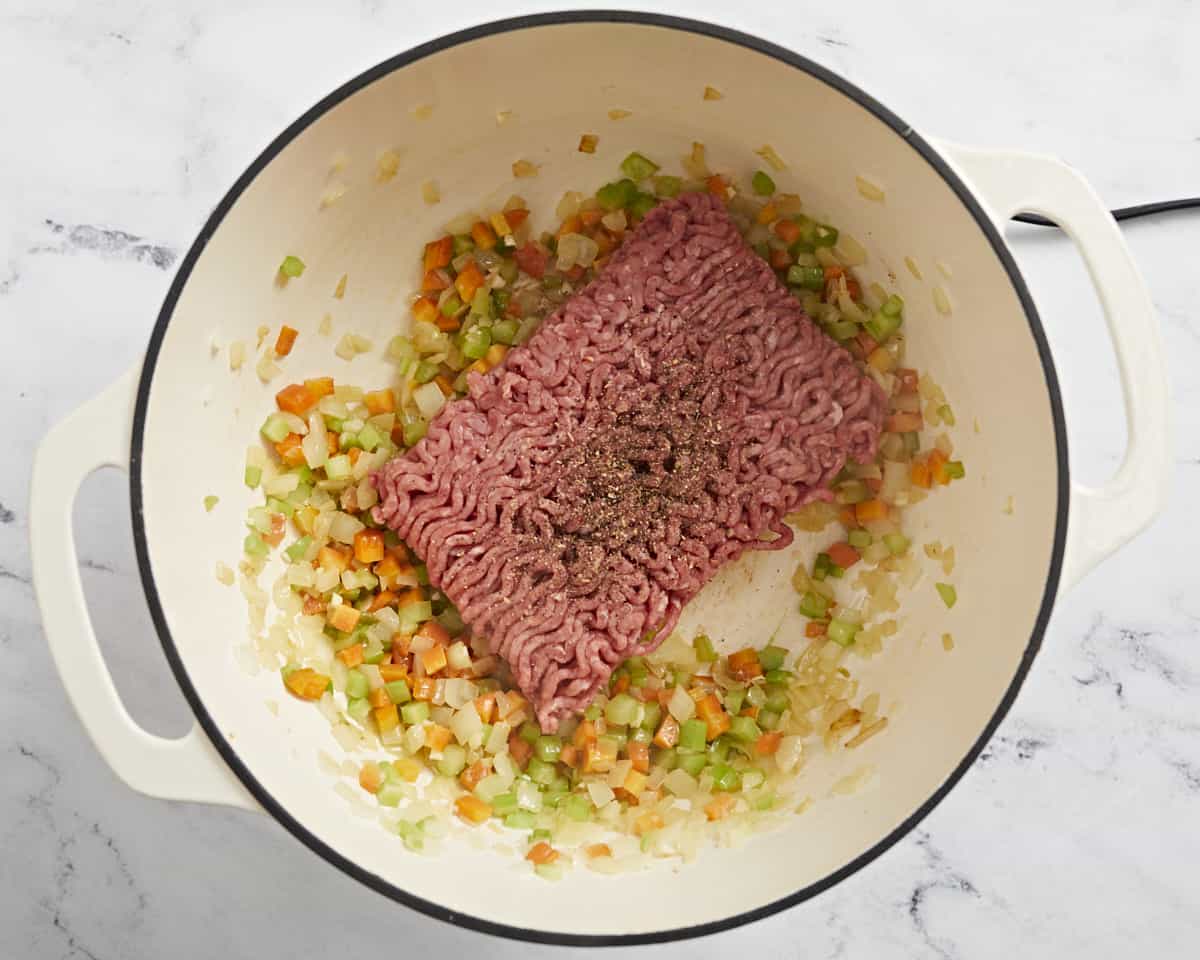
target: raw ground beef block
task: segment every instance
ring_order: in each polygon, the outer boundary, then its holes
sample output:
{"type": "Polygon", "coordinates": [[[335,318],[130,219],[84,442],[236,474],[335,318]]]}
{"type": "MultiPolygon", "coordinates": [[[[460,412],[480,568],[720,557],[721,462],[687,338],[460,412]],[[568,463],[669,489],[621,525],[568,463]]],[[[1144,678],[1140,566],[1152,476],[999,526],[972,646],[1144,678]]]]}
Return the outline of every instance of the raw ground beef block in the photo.
{"type": "Polygon", "coordinates": [[[793,540],[783,516],[808,501],[830,497],[827,486],[849,458],[864,464],[874,459],[886,403],[882,390],[860,372],[850,355],[817,328],[740,235],[717,198],[691,193],[656,207],[618,249],[598,276],[545,320],[536,333],[487,375],[471,374],[468,396],[446,406],[417,445],[381,468],[373,477],[381,498],[375,514],[425,560],[431,582],[454,602],[466,622],[502,657],[548,733],[565,716],[586,706],[621,661],[654,648],[671,632],[683,607],[720,568],[749,549],[781,549],[793,540]]]}

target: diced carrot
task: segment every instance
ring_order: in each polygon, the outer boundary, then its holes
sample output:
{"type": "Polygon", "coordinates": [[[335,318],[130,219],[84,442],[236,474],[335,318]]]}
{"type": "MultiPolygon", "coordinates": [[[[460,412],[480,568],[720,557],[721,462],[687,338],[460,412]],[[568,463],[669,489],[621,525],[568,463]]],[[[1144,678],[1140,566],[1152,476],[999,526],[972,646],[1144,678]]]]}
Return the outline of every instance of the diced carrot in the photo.
{"type": "MultiPolygon", "coordinates": [[[[540,245],[531,242],[519,247],[514,253],[514,257],[520,269],[534,278],[539,280],[543,278],[549,261],[550,252],[540,245]]],[[[509,306],[511,312],[513,304],[517,302],[514,297],[510,302],[509,306]]],[[[519,316],[521,314],[517,313],[513,315],[519,316]]]]}
{"type": "Polygon", "coordinates": [[[363,789],[372,794],[378,793],[384,782],[383,772],[378,763],[369,760],[361,768],[359,774],[359,783],[363,789]]]}
{"type": "Polygon", "coordinates": [[[913,485],[923,489],[929,489],[932,485],[932,477],[930,467],[927,461],[921,460],[916,460],[911,464],[910,471],[910,478],[913,485]]]}
{"type": "Polygon", "coordinates": [[[440,319],[441,315],[436,302],[428,296],[422,296],[413,303],[411,310],[415,320],[431,323],[435,323],[440,319]]]}
{"type": "Polygon", "coordinates": [[[445,373],[438,373],[434,378],[434,382],[439,388],[444,396],[448,398],[452,397],[455,392],[452,380],[445,373]]]}
{"type": "Polygon", "coordinates": [[[714,693],[709,693],[696,704],[696,712],[698,717],[705,721],[707,729],[707,740],[713,740],[730,729],[731,725],[731,719],[718,698],[714,693]]]}
{"type": "Polygon", "coordinates": [[[432,677],[426,676],[414,678],[412,682],[412,696],[414,700],[423,701],[432,701],[436,688],[437,681],[432,677]]]}
{"type": "Polygon", "coordinates": [[[869,477],[863,479],[863,482],[869,492],[873,494],[878,494],[882,488],[882,478],[875,478],[869,477]]]}
{"type": "Polygon", "coordinates": [[[855,517],[855,513],[853,505],[849,505],[841,508],[838,512],[838,519],[842,526],[848,530],[855,528],[858,525],[855,517]]]}
{"type": "Polygon", "coordinates": [[[820,621],[809,620],[805,626],[805,636],[808,638],[817,638],[825,635],[827,630],[827,623],[820,621]]]}
{"type": "Polygon", "coordinates": [[[728,664],[731,673],[737,680],[748,681],[763,674],[757,651],[752,648],[746,648],[729,655],[728,664]]]}
{"type": "Polygon", "coordinates": [[[826,282],[837,279],[845,274],[844,268],[838,265],[825,265],[823,271],[823,275],[826,282]]]}
{"type": "Polygon", "coordinates": [[[679,740],[680,728],[677,720],[667,713],[663,718],[655,735],[653,741],[655,745],[665,748],[670,748],[676,746],[679,740]]]}
{"type": "Polygon", "coordinates": [[[399,711],[395,704],[389,703],[372,709],[372,716],[380,733],[387,733],[397,728],[400,723],[399,711]]]}
{"type": "Polygon", "coordinates": [[[579,215],[571,215],[563,220],[557,232],[557,236],[561,238],[567,234],[580,233],[583,227],[583,223],[579,215]]]}
{"type": "Polygon", "coordinates": [[[393,592],[389,590],[383,590],[374,597],[368,607],[368,612],[373,613],[386,607],[391,606],[397,602],[397,595],[393,592]]]}
{"type": "Polygon", "coordinates": [[[512,228],[504,212],[498,212],[491,215],[489,219],[491,228],[495,232],[497,236],[507,236],[511,234],[512,228]]]}
{"type": "Polygon", "coordinates": [[[367,696],[367,700],[370,706],[374,708],[382,707],[392,702],[389,697],[385,688],[381,686],[370,690],[367,696]]]}
{"type": "Polygon", "coordinates": [[[384,537],[382,531],[370,528],[361,530],[354,535],[354,557],[360,564],[370,564],[383,559],[384,555],[384,537]]]}
{"type": "Polygon", "coordinates": [[[514,231],[526,220],[529,215],[529,210],[522,208],[516,208],[504,212],[505,221],[509,224],[510,231],[514,231]]]}
{"type": "Polygon", "coordinates": [[[758,212],[756,216],[757,223],[766,226],[776,219],[777,215],[776,206],[771,202],[767,202],[758,212]]]}
{"type": "Polygon", "coordinates": [[[847,292],[853,302],[860,302],[862,299],[862,289],[860,284],[855,278],[847,278],[847,292]]]}
{"type": "Polygon", "coordinates": [[[580,212],[578,216],[580,223],[585,227],[593,227],[603,219],[604,211],[600,209],[588,209],[580,212]]]}
{"type": "Polygon", "coordinates": [[[782,731],[775,730],[762,733],[756,740],[754,746],[755,753],[761,756],[767,756],[772,755],[778,751],[783,735],[782,731]]]}
{"type": "Polygon", "coordinates": [[[453,734],[449,728],[439,724],[430,722],[425,725],[425,744],[430,750],[435,752],[443,750],[450,742],[453,734]]]}
{"type": "Polygon", "coordinates": [[[577,281],[581,279],[586,271],[584,267],[578,264],[576,264],[566,270],[564,276],[571,281],[577,281]]]}
{"type": "Polygon", "coordinates": [[[348,633],[354,630],[361,616],[360,612],[348,603],[342,603],[330,609],[327,614],[327,621],[329,625],[342,632],[348,633]]]}
{"type": "Polygon", "coordinates": [[[851,567],[860,560],[860,555],[857,550],[848,543],[840,542],[834,544],[827,548],[826,552],[835,565],[845,568],[851,567]]]}
{"type": "Polygon", "coordinates": [[[948,458],[939,450],[935,448],[929,454],[927,458],[932,482],[941,485],[947,485],[950,481],[949,473],[946,469],[948,458]]]}
{"type": "Polygon", "coordinates": [[[500,719],[511,722],[510,718],[519,712],[523,712],[527,702],[521,694],[515,690],[511,690],[500,693],[497,698],[498,711],[500,719]]]}
{"type": "Polygon", "coordinates": [[[294,467],[302,465],[306,462],[301,444],[303,438],[297,433],[290,433],[282,440],[274,444],[274,448],[282,461],[285,465],[294,467]]]}
{"type": "Polygon", "coordinates": [[[394,412],[396,408],[396,400],[394,391],[389,388],[365,393],[363,400],[368,412],[372,416],[394,412]]]}
{"type": "Polygon", "coordinates": [[[919,374],[917,370],[909,368],[898,368],[895,373],[899,393],[913,393],[918,391],[919,374]]]}
{"type": "Polygon", "coordinates": [[[552,863],[559,858],[559,853],[552,847],[544,841],[539,841],[532,846],[526,855],[525,859],[536,865],[540,865],[552,863]]]}
{"type": "Polygon", "coordinates": [[[285,685],[289,691],[299,698],[309,700],[317,700],[321,698],[329,685],[330,679],[327,675],[321,674],[309,668],[302,668],[292,671],[285,679],[285,685]]]}
{"type": "Polygon", "coordinates": [[[337,654],[338,659],[348,667],[352,668],[361,665],[364,661],[364,648],[362,644],[355,644],[341,650],[337,654]]]}
{"type": "Polygon", "coordinates": [[[604,843],[596,843],[588,845],[584,848],[589,858],[594,859],[602,857],[612,857],[612,851],[608,844],[604,843]]]}
{"type": "Polygon", "coordinates": [[[792,265],[794,261],[790,253],[786,249],[778,250],[772,249],[770,255],[770,262],[772,267],[778,270],[785,270],[792,265]]]}
{"type": "Polygon", "coordinates": [[[628,756],[632,763],[633,770],[643,773],[648,773],[650,768],[650,761],[649,748],[648,744],[631,740],[627,744],[627,750],[628,756]]]}
{"type": "Polygon", "coordinates": [[[279,546],[282,541],[286,529],[285,525],[286,521],[282,514],[273,513],[270,516],[271,527],[269,531],[260,535],[264,542],[271,546],[279,546]]]}
{"type": "Polygon", "coordinates": [[[479,695],[475,698],[474,705],[477,713],[483,723],[492,723],[496,715],[496,700],[494,692],[479,695]]]}
{"type": "Polygon", "coordinates": [[[302,607],[302,614],[310,616],[324,613],[327,608],[327,603],[318,597],[311,595],[306,595],[302,607]]]}
{"type": "Polygon", "coordinates": [[[422,278],[421,289],[422,294],[438,294],[449,287],[452,281],[448,273],[443,269],[427,271],[422,278]]]}
{"type": "Polygon", "coordinates": [[[578,749],[571,743],[565,743],[562,747],[559,757],[559,761],[569,767],[574,768],[578,761],[578,749]]]}
{"type": "Polygon", "coordinates": [[[476,825],[483,823],[492,816],[492,807],[475,796],[469,794],[456,798],[455,805],[457,815],[466,822],[476,825]]]}
{"type": "Polygon", "coordinates": [[[736,803],[734,796],[729,793],[722,793],[715,796],[704,808],[706,816],[709,821],[716,821],[724,818],[732,811],[736,803]]]}
{"type": "Polygon", "coordinates": [[[496,246],[497,240],[496,234],[490,226],[482,221],[478,221],[471,226],[470,234],[477,247],[483,250],[489,250],[496,246]]]}
{"type": "Polygon", "coordinates": [[[458,779],[464,790],[473,790],[480,780],[484,779],[487,774],[487,762],[483,760],[477,760],[459,774],[458,779]]]}
{"type": "Polygon", "coordinates": [[[728,199],[728,184],[722,175],[712,175],[706,179],[706,185],[708,192],[719,197],[723,200],[728,199]]]}
{"type": "Polygon", "coordinates": [[[275,354],[281,357],[289,355],[291,351],[298,335],[298,330],[287,325],[282,325],[277,338],[274,349],[275,354]]]}
{"type": "Polygon", "coordinates": [[[612,695],[626,692],[629,688],[630,684],[630,677],[626,672],[618,676],[611,689],[612,695]]]}
{"type": "Polygon", "coordinates": [[[906,412],[891,413],[885,421],[885,430],[889,432],[902,433],[917,431],[923,429],[923,418],[920,413],[906,412]]]}
{"type": "Polygon", "coordinates": [[[586,719],[579,723],[572,738],[572,742],[576,748],[582,749],[583,745],[590,739],[594,739],[597,734],[596,726],[594,722],[586,719]]]}
{"type": "Polygon", "coordinates": [[[634,833],[640,837],[657,829],[661,829],[664,823],[660,815],[656,813],[645,813],[638,817],[634,823],[634,833]]]}
{"type": "Polygon", "coordinates": [[[400,594],[398,601],[398,606],[402,608],[417,603],[423,602],[425,598],[419,587],[412,587],[400,594]]]}
{"type": "Polygon", "coordinates": [[[871,521],[884,520],[887,515],[887,506],[881,501],[877,499],[871,499],[855,504],[855,513],[856,519],[860,525],[871,521]]]}
{"type": "Polygon", "coordinates": [[[617,759],[617,746],[615,740],[606,737],[602,739],[598,738],[588,740],[582,749],[583,757],[582,771],[586,773],[596,772],[601,773],[611,771],[617,759]]]}
{"type": "Polygon", "coordinates": [[[740,711],[739,716],[748,717],[752,719],[757,719],[760,709],[758,706],[748,705],[740,711]]]}
{"type": "Polygon", "coordinates": [[[310,393],[318,400],[322,398],[333,394],[335,387],[333,377],[318,377],[304,380],[304,385],[310,393]]]}
{"type": "Polygon", "coordinates": [[[449,633],[443,625],[435,620],[431,620],[423,623],[416,632],[416,636],[426,638],[433,641],[436,645],[447,645],[452,641],[449,633]]]}
{"type": "Polygon", "coordinates": [[[778,221],[773,228],[776,235],[790,245],[800,238],[800,226],[793,220],[784,218],[778,221]]]}
{"type": "Polygon", "coordinates": [[[492,344],[488,349],[487,353],[484,359],[490,368],[498,365],[503,362],[510,348],[502,344],[492,344]]]}
{"type": "Polygon", "coordinates": [[[455,279],[455,288],[463,303],[471,304],[476,292],[482,285],[485,278],[478,265],[472,260],[458,275],[455,279]]]}
{"type": "Polygon", "coordinates": [[[422,762],[415,757],[409,756],[398,757],[392,761],[392,765],[393,769],[400,778],[411,783],[417,780],[423,768],[422,762]]]}
{"type": "Polygon", "coordinates": [[[344,571],[349,567],[350,555],[349,550],[339,547],[326,545],[320,548],[317,559],[318,566],[329,569],[336,569],[339,573],[344,571]]]}
{"type": "MultiPolygon", "coordinates": [[[[326,437],[327,449],[329,456],[336,456],[339,452],[339,440],[337,435],[332,431],[326,431],[326,437]]],[[[352,451],[359,448],[351,448],[352,451]]]]}
{"type": "Polygon", "coordinates": [[[427,675],[433,675],[444,669],[447,664],[446,648],[439,644],[421,652],[420,657],[422,665],[427,675]]]}
{"type": "Polygon", "coordinates": [[[380,676],[384,683],[388,683],[407,679],[408,675],[407,665],[394,663],[381,663],[379,666],[380,676]]]}
{"type": "Polygon", "coordinates": [[[423,264],[425,272],[448,266],[451,262],[453,257],[453,236],[445,235],[437,240],[427,243],[424,249],[423,264]]]}
{"type": "Polygon", "coordinates": [[[401,663],[409,654],[411,647],[411,637],[407,634],[396,632],[392,637],[392,650],[394,663],[401,663]]]}
{"type": "Polygon", "coordinates": [[[533,754],[533,747],[516,733],[513,733],[510,737],[508,743],[509,754],[512,759],[521,769],[525,768],[533,754]]]}

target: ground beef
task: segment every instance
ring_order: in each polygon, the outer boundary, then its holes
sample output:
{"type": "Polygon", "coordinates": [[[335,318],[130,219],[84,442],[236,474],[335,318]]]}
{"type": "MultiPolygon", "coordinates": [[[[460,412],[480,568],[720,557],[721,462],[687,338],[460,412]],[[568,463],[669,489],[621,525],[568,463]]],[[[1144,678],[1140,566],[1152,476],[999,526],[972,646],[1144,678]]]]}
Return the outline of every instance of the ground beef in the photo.
{"type": "Polygon", "coordinates": [[[547,319],[525,345],[511,350],[502,365],[485,375],[471,374],[469,396],[448,405],[414,448],[385,465],[374,477],[381,499],[375,514],[425,559],[431,580],[508,664],[544,730],[553,731],[562,717],[585,707],[623,659],[654,649],[672,630],[683,607],[722,566],[748,549],[781,549],[793,539],[782,517],[805,502],[830,496],[826,487],[849,458],[864,464],[874,459],[886,398],[846,353],[814,325],[760,257],[747,247],[719,201],[706,194],[690,194],[655,207],[594,280],[547,319]]]}

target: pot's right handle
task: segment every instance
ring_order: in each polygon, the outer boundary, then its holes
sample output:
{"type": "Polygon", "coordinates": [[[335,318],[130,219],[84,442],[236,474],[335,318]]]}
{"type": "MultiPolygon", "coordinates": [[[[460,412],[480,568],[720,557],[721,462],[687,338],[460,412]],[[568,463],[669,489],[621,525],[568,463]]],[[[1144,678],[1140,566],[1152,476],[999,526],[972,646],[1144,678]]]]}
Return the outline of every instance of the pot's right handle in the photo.
{"type": "Polygon", "coordinates": [[[31,487],[30,524],[34,583],[42,615],[44,631],[66,691],[90,737],[113,771],[133,789],[155,797],[231,805],[254,811],[261,809],[225,764],[197,723],[180,739],[163,738],[145,731],[127,712],[116,689],[93,630],[81,584],[72,528],[72,508],[79,485],[93,470],[106,465],[128,470],[133,408],[139,370],[135,368],[53,427],[40,444],[34,459],[31,487]]]}
{"type": "Polygon", "coordinates": [[[1013,213],[1038,213],[1053,221],[1074,241],[1086,265],[1104,311],[1121,376],[1129,442],[1123,462],[1109,481],[1097,489],[1073,483],[1062,586],[1068,588],[1149,524],[1165,503],[1171,464],[1167,370],[1154,308],[1146,286],[1116,223],[1094,190],[1077,171],[1057,159],[1027,153],[987,151],[941,143],[940,147],[986,201],[1002,230],[1013,213]]]}

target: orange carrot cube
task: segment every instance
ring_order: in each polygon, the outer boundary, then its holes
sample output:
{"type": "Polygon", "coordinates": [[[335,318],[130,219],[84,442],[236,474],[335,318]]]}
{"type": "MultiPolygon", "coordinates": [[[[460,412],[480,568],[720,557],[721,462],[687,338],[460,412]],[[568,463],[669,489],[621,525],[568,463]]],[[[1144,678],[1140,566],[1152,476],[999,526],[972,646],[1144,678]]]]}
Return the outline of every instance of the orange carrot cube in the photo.
{"type": "Polygon", "coordinates": [[[331,377],[310,378],[304,381],[304,385],[311,395],[319,400],[324,397],[333,394],[335,389],[334,378],[331,377]]]}
{"type": "Polygon", "coordinates": [[[448,266],[451,262],[453,257],[453,236],[446,235],[425,245],[423,259],[423,267],[425,272],[448,266]]]}
{"type": "Polygon", "coordinates": [[[396,408],[396,400],[394,392],[391,388],[368,392],[363,396],[364,403],[371,416],[394,412],[396,408]]]}
{"type": "Polygon", "coordinates": [[[382,531],[373,529],[363,529],[354,535],[354,554],[357,561],[362,564],[371,564],[383,559],[384,555],[384,536],[382,531]]]}
{"type": "Polygon", "coordinates": [[[489,819],[492,814],[492,807],[475,796],[468,794],[457,798],[455,802],[456,812],[461,819],[471,824],[478,825],[489,819]]]}
{"type": "Polygon", "coordinates": [[[757,651],[752,648],[746,648],[729,655],[728,664],[731,673],[737,680],[748,681],[763,674],[757,651]]]}
{"type": "Polygon", "coordinates": [[[483,250],[489,250],[496,246],[497,240],[496,232],[486,223],[482,221],[478,221],[471,226],[470,234],[477,247],[483,250]]]}
{"type": "Polygon", "coordinates": [[[736,803],[734,796],[729,793],[722,793],[717,795],[704,807],[707,819],[713,821],[722,819],[732,811],[736,803]]]}
{"type": "Polygon", "coordinates": [[[309,668],[302,668],[292,671],[285,679],[285,685],[289,691],[299,698],[309,700],[316,700],[320,699],[330,684],[330,678],[309,668]]]}
{"type": "Polygon", "coordinates": [[[436,645],[424,651],[420,655],[422,665],[427,675],[435,675],[447,666],[446,648],[440,645],[436,645]]]}
{"type": "Polygon", "coordinates": [[[861,502],[855,505],[855,515],[857,522],[861,525],[868,522],[886,519],[887,515],[887,507],[883,502],[877,499],[873,499],[861,502]]]}
{"type": "Polygon", "coordinates": [[[384,780],[383,772],[379,764],[373,761],[369,761],[361,767],[359,774],[359,782],[361,787],[368,792],[374,794],[382,787],[384,780]]]}
{"type": "Polygon", "coordinates": [[[327,624],[342,632],[348,633],[354,630],[361,616],[360,612],[348,603],[343,603],[331,608],[327,614],[327,624]]]}
{"type": "Polygon", "coordinates": [[[298,330],[289,326],[283,324],[277,337],[274,349],[275,354],[281,357],[286,356],[290,353],[298,335],[298,330]]]}
{"type": "Polygon", "coordinates": [[[834,564],[847,569],[859,561],[860,556],[857,550],[848,543],[840,542],[830,546],[826,552],[834,564]]]}
{"type": "Polygon", "coordinates": [[[539,841],[532,846],[526,855],[526,859],[536,865],[548,864],[553,862],[558,859],[559,853],[552,847],[544,841],[539,841]]]}
{"type": "Polygon", "coordinates": [[[364,648],[362,644],[355,644],[339,651],[336,655],[339,660],[348,667],[352,668],[361,665],[364,661],[364,648]]]}
{"type": "Polygon", "coordinates": [[[761,756],[767,756],[772,755],[778,751],[783,736],[782,731],[767,731],[761,734],[755,742],[754,747],[755,753],[761,756]]]}
{"type": "Polygon", "coordinates": [[[279,391],[276,395],[277,406],[282,411],[302,416],[315,405],[318,398],[311,393],[305,384],[292,384],[279,391]]]}
{"type": "Polygon", "coordinates": [[[426,296],[422,296],[413,303],[411,310],[415,320],[431,323],[436,323],[438,319],[441,315],[436,302],[432,299],[426,296]]]}
{"type": "Polygon", "coordinates": [[[274,449],[284,464],[291,467],[301,466],[306,462],[302,447],[302,437],[295,433],[289,433],[283,440],[274,444],[274,449]]]}
{"type": "Polygon", "coordinates": [[[653,741],[655,745],[665,748],[670,748],[678,745],[680,730],[679,723],[672,715],[666,714],[663,718],[655,735],[653,741]]]}

